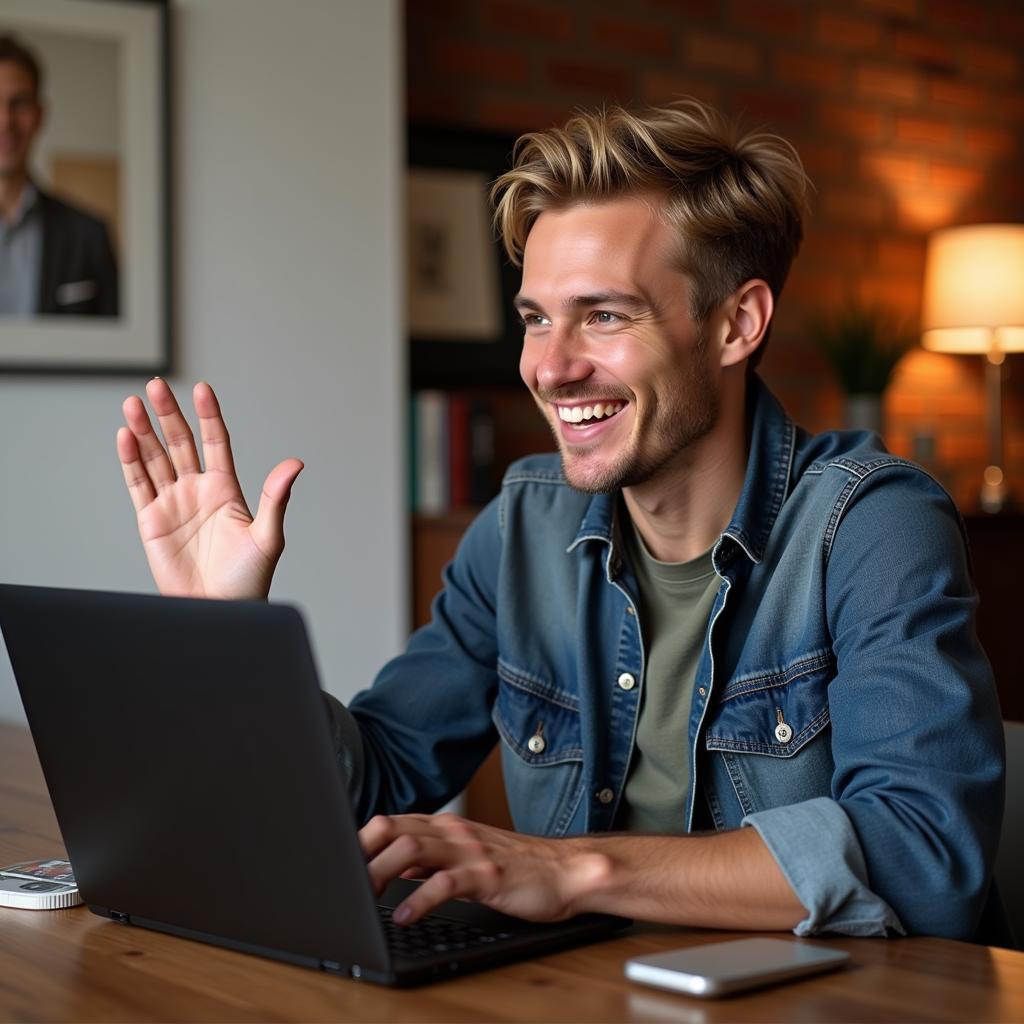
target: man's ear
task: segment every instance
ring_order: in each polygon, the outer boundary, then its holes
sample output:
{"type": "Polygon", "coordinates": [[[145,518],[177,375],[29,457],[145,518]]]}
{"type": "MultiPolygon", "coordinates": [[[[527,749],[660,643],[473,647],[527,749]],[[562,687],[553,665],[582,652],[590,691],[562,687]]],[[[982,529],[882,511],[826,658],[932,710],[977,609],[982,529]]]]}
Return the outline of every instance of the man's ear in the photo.
{"type": "Polygon", "coordinates": [[[726,331],[721,350],[721,367],[735,365],[749,358],[762,343],[774,311],[774,302],[770,287],[762,279],[752,279],[739,287],[724,303],[726,318],[726,331]]]}

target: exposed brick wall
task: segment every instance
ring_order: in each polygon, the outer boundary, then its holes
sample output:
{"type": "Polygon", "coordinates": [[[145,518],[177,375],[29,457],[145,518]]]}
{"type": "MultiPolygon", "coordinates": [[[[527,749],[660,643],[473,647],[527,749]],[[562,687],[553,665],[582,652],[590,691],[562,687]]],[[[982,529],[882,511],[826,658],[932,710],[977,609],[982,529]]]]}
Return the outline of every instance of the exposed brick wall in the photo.
{"type": "MultiPolygon", "coordinates": [[[[884,305],[917,325],[926,237],[936,227],[983,221],[1024,221],[1024,176],[1020,175],[1024,130],[1024,4],[1010,0],[602,0],[407,0],[408,106],[412,119],[515,132],[561,122],[578,106],[662,103],[682,94],[695,95],[791,139],[800,151],[818,190],[806,242],[783,297],[763,372],[803,425],[815,430],[842,422],[842,398],[823,361],[804,334],[811,313],[852,302],[884,305]]],[[[971,508],[985,455],[983,367],[980,358],[938,356],[915,349],[900,363],[886,397],[887,441],[900,454],[912,455],[914,435],[931,432],[949,485],[963,505],[971,508]]],[[[1006,462],[1011,485],[1024,499],[1024,356],[1011,356],[1006,363],[1006,462]]]]}

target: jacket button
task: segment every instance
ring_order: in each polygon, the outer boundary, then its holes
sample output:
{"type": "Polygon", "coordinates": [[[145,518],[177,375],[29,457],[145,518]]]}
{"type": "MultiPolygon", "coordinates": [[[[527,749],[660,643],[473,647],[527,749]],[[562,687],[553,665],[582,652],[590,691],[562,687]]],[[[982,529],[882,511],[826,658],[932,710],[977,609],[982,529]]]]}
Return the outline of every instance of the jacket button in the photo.
{"type": "Polygon", "coordinates": [[[612,789],[607,787],[600,790],[596,795],[598,801],[602,804],[606,805],[611,803],[614,798],[614,793],[612,789]]]}
{"type": "Polygon", "coordinates": [[[541,735],[535,734],[529,738],[527,745],[529,750],[535,754],[539,754],[543,752],[546,746],[546,742],[541,735]]]}
{"type": "Polygon", "coordinates": [[[618,685],[622,690],[627,691],[631,690],[635,686],[636,682],[635,677],[627,672],[622,674],[617,678],[618,685]]]}
{"type": "Polygon", "coordinates": [[[788,743],[792,738],[793,732],[790,726],[784,722],[780,722],[775,728],[774,733],[778,742],[784,744],[788,743]]]}

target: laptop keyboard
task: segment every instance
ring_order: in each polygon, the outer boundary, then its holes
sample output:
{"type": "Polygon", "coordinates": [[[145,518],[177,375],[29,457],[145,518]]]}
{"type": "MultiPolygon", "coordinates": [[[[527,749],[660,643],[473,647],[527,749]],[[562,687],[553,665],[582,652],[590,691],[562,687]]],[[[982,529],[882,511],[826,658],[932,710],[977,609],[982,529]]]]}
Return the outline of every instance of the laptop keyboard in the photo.
{"type": "Polygon", "coordinates": [[[390,951],[394,954],[406,958],[414,958],[461,951],[490,945],[513,937],[511,932],[489,931],[452,919],[430,915],[411,925],[399,926],[393,922],[391,908],[378,906],[378,911],[390,951]]]}

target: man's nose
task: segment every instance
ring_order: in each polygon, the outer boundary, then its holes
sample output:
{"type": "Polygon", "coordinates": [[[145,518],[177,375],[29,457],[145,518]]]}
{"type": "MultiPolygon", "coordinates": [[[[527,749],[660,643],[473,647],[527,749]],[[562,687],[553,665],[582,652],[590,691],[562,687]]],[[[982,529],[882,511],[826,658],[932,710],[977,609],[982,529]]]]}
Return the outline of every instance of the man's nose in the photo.
{"type": "Polygon", "coordinates": [[[584,341],[578,329],[571,325],[553,328],[548,335],[543,353],[537,366],[536,373],[538,385],[544,390],[551,391],[566,384],[578,382],[588,377],[592,372],[593,368],[585,352],[584,341]]]}

